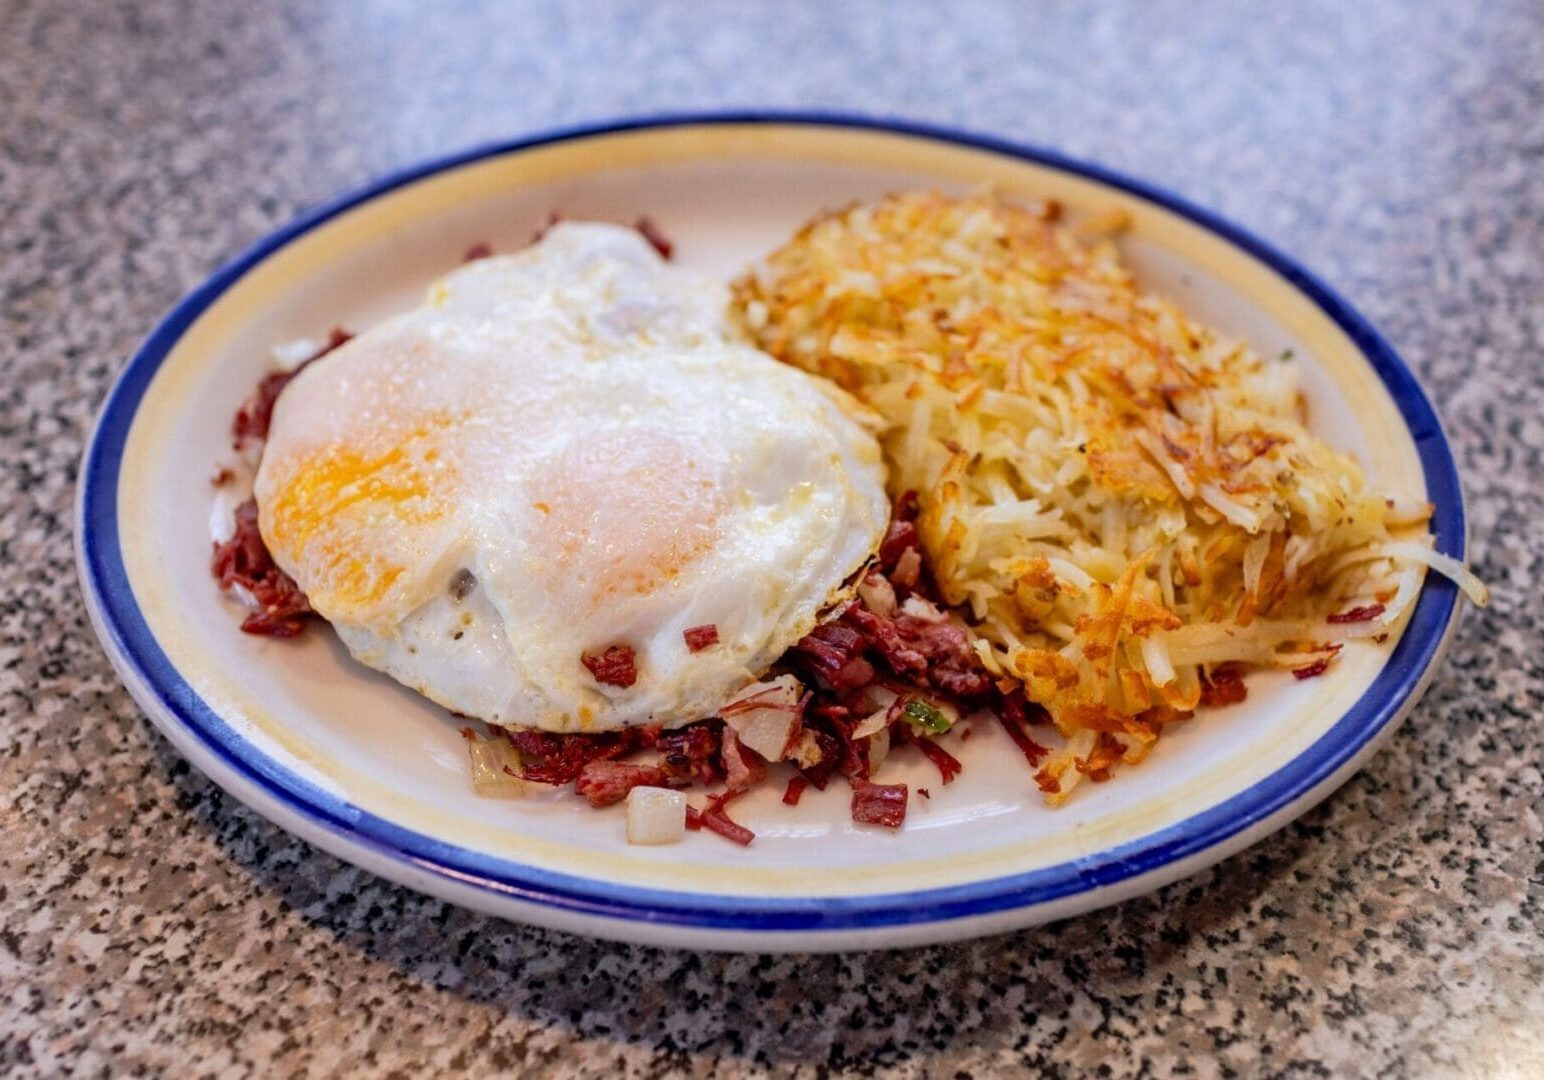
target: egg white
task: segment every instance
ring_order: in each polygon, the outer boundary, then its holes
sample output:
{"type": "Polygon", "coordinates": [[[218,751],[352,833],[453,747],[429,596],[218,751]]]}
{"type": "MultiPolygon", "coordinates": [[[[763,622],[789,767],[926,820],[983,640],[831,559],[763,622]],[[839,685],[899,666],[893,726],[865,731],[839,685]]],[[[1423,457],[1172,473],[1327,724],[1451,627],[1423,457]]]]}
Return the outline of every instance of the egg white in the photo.
{"type": "Polygon", "coordinates": [[[724,286],[667,264],[632,229],[567,222],[522,253],[468,263],[432,287],[423,306],[365,332],[297,375],[277,403],[255,488],[264,540],[356,657],[459,713],[496,724],[595,732],[643,723],[683,724],[709,715],[809,630],[877,547],[890,514],[878,445],[858,420],[860,408],[839,391],[742,343],[729,324],[724,286]],[[617,643],[636,651],[637,680],[625,688],[599,683],[580,659],[617,643]],[[715,624],[720,643],[693,654],[682,631],[715,624]]]}

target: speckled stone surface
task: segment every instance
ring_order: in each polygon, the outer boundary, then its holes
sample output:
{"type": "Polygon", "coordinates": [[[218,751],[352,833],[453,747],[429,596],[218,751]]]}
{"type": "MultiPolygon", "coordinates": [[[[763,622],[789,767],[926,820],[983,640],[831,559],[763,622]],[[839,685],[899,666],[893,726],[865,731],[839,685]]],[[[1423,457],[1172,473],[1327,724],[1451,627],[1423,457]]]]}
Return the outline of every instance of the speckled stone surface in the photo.
{"type": "Polygon", "coordinates": [[[857,5],[657,2],[606,6],[426,5],[409,3],[253,4],[7,0],[0,7],[0,1073],[489,1073],[576,1075],[886,1074],[1544,1076],[1544,372],[1544,7],[1535,0],[1458,4],[857,5]],[[317,200],[420,157],[557,124],[634,112],[730,105],[834,106],[966,125],[1091,157],[1173,187],[1270,237],[1320,271],[1379,323],[1427,381],[1453,437],[1470,496],[1478,568],[1496,589],[1491,609],[1470,615],[1425,702],[1387,749],[1327,803],[1251,851],[1153,896],[1037,931],[941,949],[804,959],[689,955],[596,943],[504,924],[401,890],[291,839],[189,769],[121,689],[86,624],[70,558],[71,498],[80,446],[111,378],[161,313],[223,259],[317,200]]]}

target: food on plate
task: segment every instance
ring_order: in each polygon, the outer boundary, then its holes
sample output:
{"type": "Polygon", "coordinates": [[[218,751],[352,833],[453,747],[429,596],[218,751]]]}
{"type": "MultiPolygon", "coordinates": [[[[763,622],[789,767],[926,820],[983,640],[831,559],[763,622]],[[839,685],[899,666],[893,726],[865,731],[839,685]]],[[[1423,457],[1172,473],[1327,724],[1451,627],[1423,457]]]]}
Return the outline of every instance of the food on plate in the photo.
{"type": "Polygon", "coordinates": [[[1356,462],[1308,433],[1291,355],[1267,357],[1196,322],[1176,305],[1140,288],[1112,238],[1119,221],[1066,223],[1054,203],[1021,206],[990,192],[960,199],[936,194],[902,194],[818,217],[734,286],[737,316],[761,349],[853,392],[884,419],[881,434],[892,492],[916,492],[921,553],[941,600],[961,614],[981,663],[1005,687],[1021,688],[1033,708],[1046,710],[1066,741],[1036,776],[1052,802],[1064,799],[1083,776],[1104,780],[1118,762],[1143,758],[1165,728],[1206,705],[1243,699],[1242,672],[1271,666],[1311,678],[1353,641],[1384,638],[1401,627],[1428,567],[1450,575],[1480,604],[1485,589],[1462,565],[1432,550],[1426,504],[1387,496],[1369,486],[1356,462]]]}
{"type": "Polygon", "coordinates": [[[684,835],[688,804],[684,793],[673,789],[640,785],[632,788],[626,797],[627,831],[628,842],[637,845],[650,845],[671,843],[681,839],[684,835]]]}
{"type": "Polygon", "coordinates": [[[1354,461],[1309,434],[1291,356],[1262,357],[1137,286],[1112,238],[1118,222],[1065,222],[1055,205],[916,194],[820,216],[730,288],[667,264],[672,247],[656,227],[551,222],[526,249],[499,257],[482,243],[413,310],[359,334],[291,346],[236,416],[232,436],[243,457],[219,482],[254,495],[221,517],[212,569],[223,587],[249,604],[243,630],[291,637],[320,615],[357,657],[484,728],[464,727],[474,790],[491,797],[521,796],[535,785],[567,785],[596,808],[623,804],[633,843],[668,843],[702,828],[744,845],[755,837],[728,809],[747,792],[776,783],[788,805],[842,777],[855,823],[898,829],[913,806],[911,787],[882,775],[898,752],[926,759],[945,786],[961,774],[960,747],[981,721],[1001,723],[1049,803],[1148,754],[1166,726],[1247,696],[1246,672],[1278,667],[1303,680],[1325,672],[1340,651],[1398,633],[1429,567],[1453,578],[1479,603],[1485,589],[1461,564],[1432,550],[1427,506],[1374,491],[1354,461]]]}
{"type": "Polygon", "coordinates": [[[468,718],[557,732],[593,732],[652,723],[676,724],[709,716],[815,626],[882,541],[890,513],[877,448],[846,395],[749,347],[733,336],[724,285],[667,264],[635,230],[603,224],[559,223],[525,251],[471,261],[432,286],[422,306],[358,334],[294,376],[274,405],[254,489],[261,535],[274,560],[358,658],[468,718]]]}
{"type": "MultiPolygon", "coordinates": [[[[931,599],[916,546],[913,501],[892,508],[869,416],[845,392],[758,352],[734,334],[726,286],[667,265],[663,237],[607,225],[560,222],[524,251],[497,258],[481,245],[414,310],[361,333],[285,349],[290,367],[267,376],[237,415],[232,438],[255,474],[253,494],[220,529],[212,564],[218,581],[252,607],[242,627],[252,633],[291,637],[319,614],[357,657],[488,730],[465,727],[474,789],[490,796],[520,795],[529,784],[569,784],[595,807],[617,804],[639,789],[717,788],[704,803],[639,794],[628,814],[639,842],[666,842],[681,830],[707,828],[742,844],[754,838],[725,808],[785,761],[796,775],[785,802],[840,775],[854,785],[853,819],[893,829],[904,821],[908,789],[871,780],[891,748],[912,742],[951,780],[960,764],[936,739],[994,692],[965,635],[931,599]]],[[[238,472],[224,471],[221,484],[240,488],[238,472]]]]}

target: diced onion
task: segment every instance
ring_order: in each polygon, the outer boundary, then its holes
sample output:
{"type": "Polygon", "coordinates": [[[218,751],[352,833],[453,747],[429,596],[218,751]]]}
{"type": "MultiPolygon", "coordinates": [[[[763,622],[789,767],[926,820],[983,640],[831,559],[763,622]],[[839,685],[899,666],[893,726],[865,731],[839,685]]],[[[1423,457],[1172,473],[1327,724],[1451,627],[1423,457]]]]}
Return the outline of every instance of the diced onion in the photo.
{"type": "Polygon", "coordinates": [[[940,623],[947,621],[948,617],[938,606],[915,594],[905,599],[900,608],[901,613],[923,622],[940,623]]]}
{"type": "Polygon", "coordinates": [[[477,794],[486,797],[517,797],[525,794],[525,785],[517,774],[521,768],[519,752],[503,737],[484,739],[472,737],[467,740],[473,787],[477,794]]]}
{"type": "Polygon", "coordinates": [[[321,343],[308,339],[298,339],[273,345],[270,351],[270,356],[281,371],[292,371],[323,350],[321,343]]]}
{"type": "Polygon", "coordinates": [[[889,687],[877,683],[865,689],[865,698],[870,709],[889,709],[899,700],[901,695],[889,687]]]}
{"type": "Polygon", "coordinates": [[[658,845],[678,842],[683,838],[686,827],[687,797],[683,792],[644,785],[631,788],[626,798],[627,841],[635,845],[658,845]]]}
{"type": "Polygon", "coordinates": [[[743,690],[721,709],[720,714],[726,724],[735,732],[741,743],[768,761],[781,761],[786,754],[798,719],[798,704],[803,688],[796,676],[784,675],[768,682],[755,683],[743,690]]]}
{"type": "Polygon", "coordinates": [[[887,757],[891,746],[890,730],[887,725],[869,736],[869,743],[868,758],[870,775],[877,772],[887,757]]]}
{"type": "Polygon", "coordinates": [[[851,737],[856,740],[865,738],[888,729],[889,723],[890,706],[885,706],[876,710],[867,716],[854,727],[851,737]]]}
{"type": "Polygon", "coordinates": [[[867,608],[874,613],[887,618],[893,616],[897,602],[893,586],[882,574],[872,573],[864,578],[857,588],[857,594],[867,608]]]}

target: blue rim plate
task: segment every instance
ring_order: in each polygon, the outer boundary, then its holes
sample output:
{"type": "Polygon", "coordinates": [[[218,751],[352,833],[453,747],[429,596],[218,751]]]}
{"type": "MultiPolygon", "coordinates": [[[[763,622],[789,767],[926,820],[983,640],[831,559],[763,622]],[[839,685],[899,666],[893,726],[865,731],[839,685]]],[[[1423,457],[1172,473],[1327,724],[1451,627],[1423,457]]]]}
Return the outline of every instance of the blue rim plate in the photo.
{"type": "Polygon", "coordinates": [[[1434,410],[1408,367],[1368,322],[1314,275],[1251,234],[1159,188],[1055,153],[984,136],[893,120],[818,113],[749,112],[666,116],[571,128],[467,151],[397,172],[320,207],[249,248],[181,301],[133,356],[110,392],[84,456],[78,489],[76,544],[79,573],[94,626],[121,677],[155,723],[191,760],[229,791],[277,823],[345,859],[425,892],[468,906],[535,923],[626,940],[713,948],[810,950],[892,946],[952,939],[1042,922],[1136,895],[1216,861],[1297,817],[1349,777],[1417,702],[1457,620],[1457,590],[1448,580],[1429,575],[1404,634],[1361,697],[1302,753],[1237,795],[1136,840],[1048,866],[940,887],[871,894],[752,897],[648,888],[536,867],[445,842],[358,807],[262,752],[198,693],[165,653],[132,589],[124,556],[118,498],[122,457],[137,411],[168,354],[206,311],[256,267],[298,238],[372,200],[451,170],[546,147],[634,132],[728,126],[771,129],[789,126],[883,133],[999,155],[1085,180],[1161,207],[1264,263],[1336,325],[1368,362],[1408,428],[1435,513],[1431,524],[1439,550],[1463,559],[1466,527],[1456,466],[1434,410]]]}

